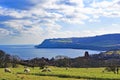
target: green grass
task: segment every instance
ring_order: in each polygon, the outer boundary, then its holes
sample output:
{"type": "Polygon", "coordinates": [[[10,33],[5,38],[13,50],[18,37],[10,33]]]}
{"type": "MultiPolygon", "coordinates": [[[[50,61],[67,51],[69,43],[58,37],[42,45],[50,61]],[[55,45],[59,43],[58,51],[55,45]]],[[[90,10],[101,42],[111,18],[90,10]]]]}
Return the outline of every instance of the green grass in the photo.
{"type": "Polygon", "coordinates": [[[109,51],[104,54],[110,54],[110,55],[114,53],[115,54],[120,54],[120,50],[115,50],[117,51],[109,51]]]}
{"type": "Polygon", "coordinates": [[[11,68],[12,72],[13,73],[5,73],[3,68],[0,68],[0,80],[120,80],[120,74],[115,74],[111,72],[108,72],[102,73],[102,70],[105,68],[69,68],[67,71],[65,68],[51,67],[50,67],[52,71],[50,72],[40,72],[42,71],[38,68],[33,68],[35,69],[30,68],[31,70],[31,72],[26,74],[27,73],[22,72],[24,71],[24,68],[22,67],[18,68],[11,68]]]}

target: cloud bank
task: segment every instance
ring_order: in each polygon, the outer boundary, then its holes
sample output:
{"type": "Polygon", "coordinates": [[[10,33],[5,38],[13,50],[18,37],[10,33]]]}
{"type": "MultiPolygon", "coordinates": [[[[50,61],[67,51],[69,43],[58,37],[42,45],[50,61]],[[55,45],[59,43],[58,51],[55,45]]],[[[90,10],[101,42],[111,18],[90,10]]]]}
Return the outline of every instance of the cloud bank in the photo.
{"type": "MultiPolygon", "coordinates": [[[[103,34],[113,32],[113,33],[118,32],[120,31],[118,30],[113,30],[113,27],[118,28],[118,27],[120,24],[117,24],[117,26],[111,24],[109,28],[113,31],[106,31],[107,28],[104,27],[103,29],[102,25],[103,26],[101,22],[103,18],[109,19],[113,19],[120,18],[120,0],[100,0],[102,1],[96,0],[19,0],[15,1],[7,0],[1,0],[0,3],[0,36],[1,40],[4,39],[9,38],[9,40],[12,44],[13,42],[20,43],[38,43],[44,39],[47,38],[66,37],[75,37],[86,36],[103,34]],[[76,30],[63,30],[65,26],[64,25],[64,24],[61,25],[63,22],[67,24],[76,25],[80,26],[80,27],[84,26],[84,25],[89,27],[90,26],[86,24],[89,23],[97,23],[101,24],[101,28],[99,26],[99,31],[87,30],[80,30],[82,31],[76,30]]],[[[75,28],[74,25],[73,28],[75,28]]]]}

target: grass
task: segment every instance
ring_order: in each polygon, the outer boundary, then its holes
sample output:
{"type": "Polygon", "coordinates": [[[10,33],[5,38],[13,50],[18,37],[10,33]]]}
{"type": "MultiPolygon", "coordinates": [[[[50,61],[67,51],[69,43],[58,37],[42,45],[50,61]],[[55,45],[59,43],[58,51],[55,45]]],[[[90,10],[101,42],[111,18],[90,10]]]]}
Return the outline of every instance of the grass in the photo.
{"type": "Polygon", "coordinates": [[[110,54],[110,55],[114,53],[115,54],[120,54],[120,50],[116,50],[118,51],[110,51],[106,52],[106,54],[110,54]]]}
{"type": "Polygon", "coordinates": [[[20,68],[11,68],[12,72],[13,73],[5,73],[3,68],[0,68],[0,80],[120,80],[120,74],[115,74],[111,72],[108,72],[102,73],[102,70],[105,68],[69,68],[67,71],[65,68],[51,67],[50,67],[52,71],[50,72],[41,72],[41,70],[37,67],[33,69],[31,68],[30,67],[31,71],[30,73],[25,73],[23,72],[24,68],[22,67],[18,67],[20,68]]]}

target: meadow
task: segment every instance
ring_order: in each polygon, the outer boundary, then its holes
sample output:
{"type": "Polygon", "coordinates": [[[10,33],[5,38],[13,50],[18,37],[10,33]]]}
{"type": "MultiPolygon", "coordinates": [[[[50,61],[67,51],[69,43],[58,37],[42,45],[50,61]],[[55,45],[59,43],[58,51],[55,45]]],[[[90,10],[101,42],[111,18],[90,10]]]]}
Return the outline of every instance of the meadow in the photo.
{"type": "Polygon", "coordinates": [[[15,68],[10,68],[12,72],[13,73],[6,73],[4,72],[4,68],[0,68],[0,80],[120,80],[120,74],[115,74],[112,72],[103,72],[105,73],[101,72],[105,69],[103,68],[68,68],[68,70],[65,69],[67,68],[51,67],[50,66],[51,72],[42,72],[40,71],[42,70],[37,67],[33,68],[35,69],[31,68],[29,69],[31,70],[30,73],[24,73],[24,67],[22,66],[23,67],[15,68]]]}

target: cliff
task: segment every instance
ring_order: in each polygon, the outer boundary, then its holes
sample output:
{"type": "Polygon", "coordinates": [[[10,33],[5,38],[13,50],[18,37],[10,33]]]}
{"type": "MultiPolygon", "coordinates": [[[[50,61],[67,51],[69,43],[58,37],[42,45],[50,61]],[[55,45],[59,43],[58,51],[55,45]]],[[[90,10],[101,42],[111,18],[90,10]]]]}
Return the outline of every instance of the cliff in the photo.
{"type": "Polygon", "coordinates": [[[63,38],[51,39],[47,39],[43,41],[40,45],[34,46],[37,48],[67,48],[80,49],[84,49],[99,50],[113,50],[120,49],[120,34],[106,34],[108,35],[95,36],[91,37],[87,37],[73,38],[63,38]]]}

